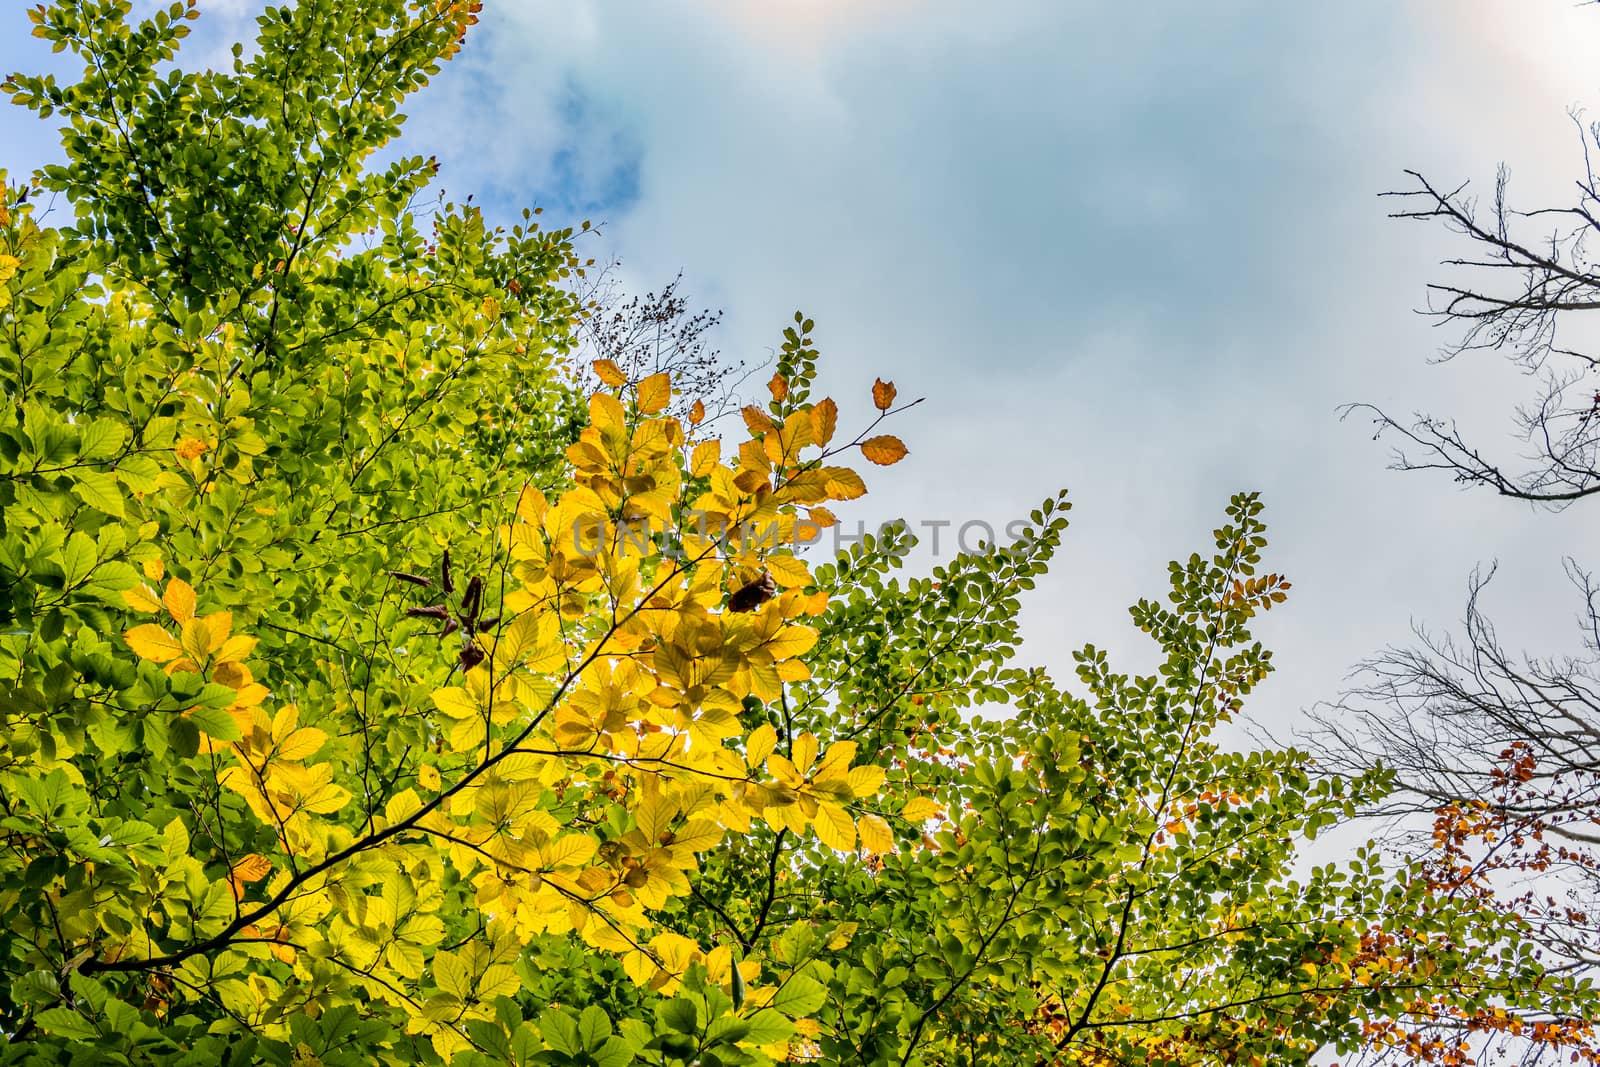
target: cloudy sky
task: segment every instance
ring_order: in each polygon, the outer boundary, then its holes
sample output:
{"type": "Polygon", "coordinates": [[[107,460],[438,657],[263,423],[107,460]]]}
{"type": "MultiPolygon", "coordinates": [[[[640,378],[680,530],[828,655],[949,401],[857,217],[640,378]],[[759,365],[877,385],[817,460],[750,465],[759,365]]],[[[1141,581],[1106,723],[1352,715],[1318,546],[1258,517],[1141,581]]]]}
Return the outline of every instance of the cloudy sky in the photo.
{"type": "MultiPolygon", "coordinates": [[[[493,1],[468,49],[412,107],[409,147],[440,155],[451,195],[470,193],[507,217],[524,203],[606,224],[592,254],[622,256],[629,283],[653,288],[682,270],[697,302],[727,311],[719,345],[730,355],[760,364],[796,307],[816,318],[828,385],[861,417],[874,375],[927,400],[898,426],[913,456],[875,478],[861,517],[1008,521],[1063,485],[1076,499],[1074,529],[1053,577],[1032,596],[1025,619],[1030,656],[1065,669],[1070,649],[1087,640],[1129,653],[1141,647],[1124,614],[1133,597],[1161,589],[1165,560],[1205,545],[1231,491],[1260,489],[1275,533],[1272,562],[1296,581],[1296,596],[1264,627],[1282,672],[1256,703],[1255,716],[1279,729],[1336,689],[1355,660],[1406,635],[1413,620],[1445,628],[1459,615],[1466,578],[1477,563],[1502,563],[1491,602],[1507,640],[1546,652],[1572,649],[1574,603],[1560,576],[1564,553],[1600,567],[1594,508],[1553,516],[1385,468],[1386,447],[1335,409],[1349,400],[1451,412],[1505,444],[1507,398],[1528,386],[1487,360],[1428,365],[1444,337],[1413,312],[1444,248],[1439,232],[1387,220],[1377,193],[1402,182],[1405,167],[1486,185],[1503,159],[1529,204],[1560,194],[1581,158],[1568,108],[1600,105],[1600,77],[1591,76],[1600,16],[1567,0],[1358,0],[1321,6],[1245,0],[1135,6],[1067,0],[515,0],[493,1]]],[[[49,131],[16,108],[0,115],[4,165],[23,170],[52,153],[49,131]]],[[[0,66],[39,65],[17,7],[0,16],[0,66]]],[[[198,53],[245,26],[253,3],[211,1],[198,53]]]]}

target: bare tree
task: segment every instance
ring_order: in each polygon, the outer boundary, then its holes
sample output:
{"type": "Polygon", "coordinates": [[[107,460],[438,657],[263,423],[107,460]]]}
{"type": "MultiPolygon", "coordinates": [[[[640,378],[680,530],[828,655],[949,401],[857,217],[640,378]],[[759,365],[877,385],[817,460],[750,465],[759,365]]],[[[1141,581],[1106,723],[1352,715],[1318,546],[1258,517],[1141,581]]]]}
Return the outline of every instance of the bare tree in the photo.
{"type": "Polygon", "coordinates": [[[618,277],[619,262],[613,261],[589,278],[581,295],[587,313],[578,330],[581,375],[587,373],[593,359],[612,360],[632,381],[661,371],[671,371],[676,397],[669,412],[683,419],[697,400],[704,405],[707,422],[738,407],[737,388],[749,376],[742,361],[730,361],[711,345],[711,338],[722,319],[722,312],[708,309],[693,311],[681,291],[681,272],[658,291],[628,295],[618,277]]]}
{"type": "Polygon", "coordinates": [[[1600,357],[1570,336],[1580,331],[1572,316],[1600,309],[1600,266],[1592,247],[1600,237],[1600,186],[1593,165],[1593,150],[1600,149],[1600,124],[1585,125],[1574,112],[1583,150],[1583,167],[1571,205],[1518,211],[1509,202],[1509,172],[1503,165],[1497,174],[1491,204],[1483,208],[1463,184],[1445,192],[1417,171],[1408,171],[1413,187],[1384,194],[1403,205],[1392,217],[1440,224],[1466,242],[1467,252],[1444,260],[1453,280],[1430,284],[1427,313],[1456,331],[1456,339],[1441,351],[1445,359],[1484,349],[1502,354],[1538,382],[1531,399],[1514,410],[1517,431],[1528,447],[1514,462],[1494,457],[1464,436],[1453,420],[1419,413],[1404,422],[1366,404],[1351,409],[1372,414],[1380,432],[1400,438],[1394,466],[1404,470],[1443,470],[1465,484],[1483,486],[1509,497],[1559,508],[1600,491],[1600,357]]]}
{"type": "MultiPolygon", "coordinates": [[[[1328,769],[1349,772],[1381,765],[1392,772],[1395,791],[1378,811],[1387,845],[1411,859],[1439,892],[1474,896],[1530,929],[1553,969],[1600,974],[1600,585],[1570,559],[1566,570],[1577,591],[1584,649],[1577,656],[1538,656],[1509,652],[1484,610],[1482,596],[1494,569],[1473,574],[1461,627],[1453,636],[1418,628],[1414,645],[1387,648],[1359,665],[1345,694],[1314,711],[1310,742],[1328,769]]],[[[1426,312],[1454,335],[1440,358],[1490,351],[1526,372],[1533,385],[1530,398],[1513,409],[1521,454],[1503,455],[1464,435],[1454,420],[1419,413],[1404,422],[1366,404],[1348,409],[1372,414],[1380,435],[1397,439],[1394,468],[1444,472],[1460,483],[1538,506],[1559,510],[1600,492],[1600,347],[1585,346],[1583,312],[1600,310],[1600,261],[1591,250],[1600,237],[1600,188],[1590,154],[1600,147],[1600,128],[1573,116],[1585,152],[1571,205],[1520,211],[1509,204],[1509,171],[1499,168],[1490,204],[1480,205],[1464,185],[1446,189],[1410,170],[1411,187],[1386,194],[1402,205],[1392,217],[1443,225],[1466,249],[1443,261],[1448,280],[1431,284],[1426,312]]],[[[1593,1020],[1529,1020],[1526,1027],[1498,1030],[1492,1028],[1474,1038],[1476,1062],[1535,1063],[1598,1056],[1593,1020]]],[[[1361,1063],[1404,1060],[1434,1039],[1460,1032],[1461,1020],[1445,1018],[1416,1029],[1406,1050],[1375,1043],[1361,1063]]]]}

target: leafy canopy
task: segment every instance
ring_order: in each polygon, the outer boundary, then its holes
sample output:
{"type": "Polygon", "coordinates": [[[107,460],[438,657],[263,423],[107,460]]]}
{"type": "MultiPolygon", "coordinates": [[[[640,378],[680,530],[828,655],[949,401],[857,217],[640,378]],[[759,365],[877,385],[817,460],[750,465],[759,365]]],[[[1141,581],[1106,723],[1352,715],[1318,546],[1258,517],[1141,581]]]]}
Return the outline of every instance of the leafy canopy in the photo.
{"type": "Polygon", "coordinates": [[[1227,752],[1211,739],[1271,667],[1248,627],[1288,586],[1257,569],[1264,538],[1255,497],[1236,497],[1211,555],[1173,565],[1169,595],[1133,611],[1164,657],[1152,676],[1123,676],[1093,647],[1078,655],[1078,694],[1015,662],[1019,597],[1042,573],[1066,528],[1064,499],[1045,501],[1024,536],[902,582],[903,532],[868,538],[815,567],[798,550],[866,488],[843,454],[889,466],[908,450],[879,424],[901,408],[893,383],[874,382],[872,421],[849,437],[833,400],[812,398],[817,352],[803,314],[787,330],[767,404],[744,407],[742,432],[723,440],[669,376],[595,363],[601,389],[583,397],[568,362],[582,306],[573,230],[490,226],[474,207],[420,203],[435,166],[419,156],[372,164],[400,130],[399,105],[460,48],[476,4],[309,0],[265,12],[255,47],[224,71],[188,72],[175,63],[194,0],[130,22],[127,2],[88,0],[33,9],[35,34],[85,59],[76,83],[17,74],[5,84],[16,102],[61,119],[68,162],[34,179],[72,204],[71,225],[49,226],[18,186],[0,200],[0,715],[0,1062],[46,1064],[665,1064],[1294,1063],[1437,1002],[1475,1011],[1537,991],[1552,1012],[1583,991],[1539,970],[1514,919],[1429,895],[1427,882],[1370,857],[1296,877],[1297,845],[1381,792],[1382,776],[1320,780],[1299,752],[1227,752]]]}

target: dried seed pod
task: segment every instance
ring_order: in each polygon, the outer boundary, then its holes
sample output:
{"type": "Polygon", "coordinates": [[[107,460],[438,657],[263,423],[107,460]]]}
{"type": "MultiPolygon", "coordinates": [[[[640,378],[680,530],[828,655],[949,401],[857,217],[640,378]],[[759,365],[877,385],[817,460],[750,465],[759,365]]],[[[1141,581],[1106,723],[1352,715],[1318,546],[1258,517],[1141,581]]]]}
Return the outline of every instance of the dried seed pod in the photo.
{"type": "Polygon", "coordinates": [[[454,592],[455,587],[453,580],[449,548],[443,550],[441,566],[441,587],[446,594],[454,592]]]}
{"type": "Polygon", "coordinates": [[[483,584],[481,577],[475,575],[469,581],[462,597],[460,614],[464,620],[473,620],[477,616],[481,603],[483,584]]]}
{"type": "Polygon", "coordinates": [[[734,593],[727,601],[727,610],[736,613],[751,612],[774,597],[777,591],[776,583],[770,573],[763,571],[759,577],[734,593]]]}
{"type": "Polygon", "coordinates": [[[443,620],[450,617],[448,606],[440,604],[423,607],[408,608],[405,613],[409,617],[438,619],[443,620]]]}
{"type": "Polygon", "coordinates": [[[427,588],[431,588],[432,584],[431,580],[419,575],[393,570],[389,570],[384,573],[398,580],[427,588]]]}
{"type": "Polygon", "coordinates": [[[459,656],[460,662],[464,670],[470,670],[485,660],[486,654],[474,643],[469,640],[464,641],[459,656]]]}

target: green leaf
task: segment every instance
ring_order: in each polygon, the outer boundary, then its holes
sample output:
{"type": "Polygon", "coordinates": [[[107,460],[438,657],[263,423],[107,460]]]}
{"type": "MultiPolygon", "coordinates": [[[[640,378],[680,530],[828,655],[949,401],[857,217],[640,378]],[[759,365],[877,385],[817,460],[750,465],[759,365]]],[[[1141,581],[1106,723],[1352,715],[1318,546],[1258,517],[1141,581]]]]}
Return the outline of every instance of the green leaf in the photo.
{"type": "Polygon", "coordinates": [[[186,717],[175,721],[174,728],[180,723],[187,722],[216,741],[223,742],[238,741],[242,736],[237,723],[231,714],[222,708],[201,705],[191,710],[186,717]]]}
{"type": "Polygon", "coordinates": [[[75,587],[85,579],[95,567],[97,554],[95,542],[83,532],[74,532],[67,540],[61,555],[61,564],[67,588],[75,587]]]}
{"type": "Polygon", "coordinates": [[[101,1037],[98,1029],[86,1019],[71,1009],[63,1006],[58,1006],[38,1013],[34,1018],[40,1028],[49,1033],[75,1040],[92,1041],[101,1037]]]}
{"type": "Polygon", "coordinates": [[[794,1032],[794,1024],[779,1011],[771,1008],[765,1008],[758,1011],[747,1019],[749,1028],[744,1037],[747,1042],[759,1045],[770,1044],[788,1039],[794,1032]]]}
{"type": "Polygon", "coordinates": [[[125,518],[124,500],[114,475],[95,471],[84,470],[77,472],[73,491],[86,504],[117,519],[125,518]]]}
{"type": "Polygon", "coordinates": [[[605,1012],[597,1006],[591,1005],[584,1008],[577,1021],[578,1038],[583,1048],[590,1050],[596,1049],[612,1035],[611,1023],[605,1012]]]}
{"type": "Polygon", "coordinates": [[[769,1003],[770,1008],[792,1018],[807,1017],[826,1001],[826,988],[819,982],[802,973],[796,973],[784,981],[769,1003]]]}

